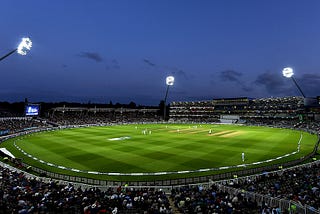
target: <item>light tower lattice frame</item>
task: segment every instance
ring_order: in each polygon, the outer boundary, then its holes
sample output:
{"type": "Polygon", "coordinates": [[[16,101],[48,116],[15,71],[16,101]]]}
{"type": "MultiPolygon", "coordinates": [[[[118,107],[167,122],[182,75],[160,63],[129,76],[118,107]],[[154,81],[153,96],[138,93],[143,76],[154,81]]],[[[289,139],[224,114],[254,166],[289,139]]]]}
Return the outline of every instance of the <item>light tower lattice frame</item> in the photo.
{"type": "Polygon", "coordinates": [[[291,78],[294,83],[298,89],[300,93],[301,93],[304,98],[306,98],[305,94],[304,93],[298,84],[294,77],[294,73],[292,68],[291,67],[287,67],[285,68],[284,68],[282,72],[284,77],[289,78],[291,78]]]}
{"type": "Polygon", "coordinates": [[[26,55],[29,50],[30,50],[32,46],[32,42],[30,38],[28,37],[24,37],[26,38],[22,38],[22,40],[19,44],[18,47],[1,57],[0,60],[1,61],[8,57],[14,53],[16,52],[21,55],[26,55]]]}
{"type": "Polygon", "coordinates": [[[165,122],[166,118],[166,103],[168,95],[169,87],[173,85],[174,83],[174,77],[172,76],[168,76],[166,79],[166,84],[167,86],[164,100],[163,119],[165,122]]]}

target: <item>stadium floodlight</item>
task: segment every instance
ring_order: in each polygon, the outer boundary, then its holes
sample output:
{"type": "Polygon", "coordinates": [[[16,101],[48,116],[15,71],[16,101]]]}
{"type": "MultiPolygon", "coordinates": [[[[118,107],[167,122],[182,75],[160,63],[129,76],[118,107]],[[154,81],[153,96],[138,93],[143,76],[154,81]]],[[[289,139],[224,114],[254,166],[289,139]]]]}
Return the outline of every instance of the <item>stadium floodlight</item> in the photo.
{"type": "Polygon", "coordinates": [[[32,46],[32,42],[30,38],[26,37],[28,38],[22,38],[22,40],[19,45],[17,49],[17,52],[21,55],[25,55],[28,53],[26,52],[30,50],[32,46]]]}
{"type": "Polygon", "coordinates": [[[167,87],[165,96],[164,101],[164,111],[163,120],[165,120],[166,116],[166,102],[168,94],[169,88],[171,86],[174,84],[174,80],[175,80],[173,76],[167,76],[166,79],[166,83],[167,87]]]}
{"type": "Polygon", "coordinates": [[[168,76],[166,79],[166,83],[169,87],[170,86],[174,84],[174,77],[172,76],[168,76]]]}
{"type": "Polygon", "coordinates": [[[291,67],[288,67],[284,68],[282,72],[284,77],[290,78],[294,75],[293,70],[291,67]]]}
{"type": "Polygon", "coordinates": [[[19,44],[17,48],[11,51],[2,57],[0,58],[0,62],[1,61],[12,54],[16,52],[21,55],[26,55],[29,50],[30,50],[32,46],[32,42],[30,38],[28,37],[24,38],[22,38],[22,40],[19,44]]]}
{"type": "Polygon", "coordinates": [[[304,98],[305,98],[305,95],[296,81],[294,77],[294,73],[292,68],[291,67],[287,67],[285,68],[284,68],[282,72],[283,76],[287,78],[291,78],[298,89],[304,98]]]}

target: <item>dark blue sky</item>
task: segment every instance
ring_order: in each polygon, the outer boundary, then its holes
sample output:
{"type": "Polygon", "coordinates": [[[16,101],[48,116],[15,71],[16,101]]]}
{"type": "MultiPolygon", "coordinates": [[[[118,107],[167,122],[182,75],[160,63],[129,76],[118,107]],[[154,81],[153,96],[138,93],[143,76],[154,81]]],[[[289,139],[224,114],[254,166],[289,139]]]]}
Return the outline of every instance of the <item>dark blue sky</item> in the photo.
{"type": "Polygon", "coordinates": [[[201,1],[193,0],[147,0],[91,1],[87,0],[23,1],[2,0],[0,10],[0,57],[14,49],[23,36],[30,36],[34,46],[27,56],[13,55],[0,62],[0,101],[22,101],[26,96],[31,102],[46,101],[69,101],[113,103],[128,103],[132,100],[138,104],[158,105],[164,97],[166,88],[165,79],[168,74],[176,77],[175,85],[170,88],[168,101],[205,100],[224,97],[260,97],[301,95],[290,79],[283,78],[281,72],[283,67],[290,66],[294,68],[295,78],[307,96],[320,96],[320,0],[270,0],[266,1],[248,0],[201,1]]]}

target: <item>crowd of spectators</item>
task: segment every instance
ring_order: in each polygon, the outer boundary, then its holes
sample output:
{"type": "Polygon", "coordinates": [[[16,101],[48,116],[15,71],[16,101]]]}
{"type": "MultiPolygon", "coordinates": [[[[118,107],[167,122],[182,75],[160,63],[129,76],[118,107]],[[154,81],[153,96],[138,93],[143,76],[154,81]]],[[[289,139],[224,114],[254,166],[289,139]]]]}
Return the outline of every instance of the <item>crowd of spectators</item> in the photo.
{"type": "Polygon", "coordinates": [[[0,118],[0,131],[6,131],[7,134],[15,133],[18,132],[31,129],[34,128],[46,127],[47,125],[45,121],[34,119],[30,117],[7,117],[3,118],[0,118]]]}
{"type": "Polygon", "coordinates": [[[213,122],[221,115],[234,114],[238,115],[243,119],[259,117],[264,118],[266,117],[271,118],[279,118],[284,119],[289,118],[293,119],[297,118],[299,112],[303,111],[304,103],[303,97],[283,97],[279,98],[268,98],[252,99],[244,98],[216,99],[208,101],[186,102],[172,102],[170,106],[170,115],[173,120],[187,120],[192,121],[196,119],[200,119],[207,122],[213,122]]]}
{"type": "Polygon", "coordinates": [[[116,109],[108,109],[103,111],[98,109],[91,109],[93,110],[84,109],[86,110],[74,108],[73,109],[69,108],[66,112],[65,110],[59,111],[54,111],[48,116],[48,120],[55,123],[59,125],[73,125],[96,124],[102,124],[115,123],[128,122],[126,123],[135,122],[151,122],[160,121],[160,117],[157,110],[151,109],[122,109],[124,108],[116,109]]]}
{"type": "Polygon", "coordinates": [[[99,113],[92,115],[87,114],[83,113],[80,110],[79,112],[75,111],[70,111],[65,112],[57,112],[52,116],[49,118],[47,119],[59,125],[77,125],[92,124],[96,124],[103,123],[107,122],[107,118],[112,118],[112,115],[107,115],[109,114],[102,115],[99,113]]]}
{"type": "Polygon", "coordinates": [[[88,214],[103,213],[165,213],[169,214],[173,212],[172,208],[169,203],[168,198],[163,190],[150,188],[141,188],[137,189],[126,187],[110,188],[104,192],[98,188],[91,188],[85,189],[77,188],[71,184],[66,185],[53,181],[47,183],[35,178],[29,178],[23,173],[12,171],[4,167],[0,167],[1,178],[0,183],[0,213],[17,213],[21,214],[34,213],[82,213],[88,214]]]}
{"type": "Polygon", "coordinates": [[[213,184],[211,187],[207,189],[202,186],[187,187],[173,188],[170,196],[174,201],[175,205],[181,213],[193,213],[200,214],[204,213],[213,214],[240,214],[259,213],[259,208],[257,203],[247,199],[240,193],[236,195],[232,195],[227,193],[220,190],[213,184]]]}
{"type": "Polygon", "coordinates": [[[264,202],[258,202],[247,196],[245,192],[252,192],[280,199],[290,200],[302,205],[308,205],[315,213],[320,210],[320,163],[315,165],[306,167],[297,167],[281,171],[265,173],[252,179],[241,179],[225,184],[240,190],[233,194],[223,191],[215,184],[207,188],[203,185],[187,186],[173,188],[170,193],[166,193],[158,188],[138,188],[126,187],[110,188],[104,191],[96,187],[86,188],[77,187],[72,184],[61,184],[57,181],[43,182],[40,178],[26,176],[23,172],[12,171],[5,167],[0,167],[0,213],[18,213],[22,214],[33,213],[83,213],[87,214],[102,213],[165,213],[169,214],[173,213],[220,214],[273,213],[271,214],[289,213],[289,207],[281,210],[279,207],[272,206],[264,202]]]}
{"type": "Polygon", "coordinates": [[[171,194],[166,193],[160,189],[150,188],[136,188],[126,187],[110,188],[104,191],[98,188],[89,188],[85,189],[69,184],[60,184],[56,181],[44,182],[37,178],[31,178],[23,173],[10,170],[5,167],[0,167],[0,213],[86,213],[84,214],[100,213],[174,213],[176,209],[180,213],[195,213],[200,214],[204,213],[221,214],[228,213],[232,214],[241,213],[270,213],[275,214],[288,213],[289,208],[281,210],[279,207],[271,206],[267,203],[262,202],[258,203],[252,199],[246,196],[246,192],[253,192],[280,199],[290,200],[302,205],[307,205],[311,207],[313,211],[319,210],[320,200],[320,162],[316,165],[302,168],[298,167],[283,171],[265,173],[252,179],[241,179],[227,184],[235,188],[242,189],[235,194],[231,194],[221,190],[215,184],[207,188],[201,185],[179,187],[171,189],[171,194]],[[170,205],[170,199],[174,202],[170,205]]]}
{"type": "Polygon", "coordinates": [[[256,176],[254,179],[250,178],[242,180],[238,180],[235,184],[233,181],[230,185],[237,188],[247,191],[265,195],[276,198],[288,200],[296,202],[297,204],[310,206],[312,210],[320,210],[320,162],[316,163],[311,166],[290,168],[284,171],[280,170],[281,171],[265,173],[259,176],[256,176]]]}
{"type": "Polygon", "coordinates": [[[247,125],[262,126],[282,127],[285,128],[291,128],[297,125],[300,121],[298,119],[294,119],[288,118],[290,119],[274,118],[270,118],[256,117],[252,117],[250,118],[246,118],[245,120],[247,125]]]}
{"type": "Polygon", "coordinates": [[[309,122],[300,122],[294,125],[294,128],[298,129],[302,129],[306,131],[312,132],[320,134],[320,123],[316,121],[311,121],[309,122]]]}
{"type": "Polygon", "coordinates": [[[265,98],[253,99],[248,107],[248,110],[252,110],[256,113],[262,112],[266,112],[270,113],[271,112],[277,112],[296,111],[304,106],[304,98],[299,96],[292,96],[290,97],[277,97],[265,98]]]}

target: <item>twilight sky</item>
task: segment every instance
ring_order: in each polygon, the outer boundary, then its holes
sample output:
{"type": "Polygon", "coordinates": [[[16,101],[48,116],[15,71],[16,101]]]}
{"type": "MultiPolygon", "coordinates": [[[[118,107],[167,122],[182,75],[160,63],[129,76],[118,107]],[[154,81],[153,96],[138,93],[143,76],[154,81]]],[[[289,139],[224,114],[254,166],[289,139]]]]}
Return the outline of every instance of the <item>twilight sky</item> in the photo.
{"type": "Polygon", "coordinates": [[[157,105],[164,98],[166,90],[165,79],[168,74],[176,77],[175,85],[170,87],[168,101],[192,101],[231,97],[248,97],[252,98],[300,95],[292,80],[282,77],[282,68],[289,66],[293,67],[296,79],[305,94],[310,97],[320,95],[320,0],[314,0],[222,0],[104,0],[57,0],[53,1],[41,0],[26,1],[18,0],[2,0],[0,10],[0,57],[12,50],[17,46],[23,36],[30,36],[33,42],[33,47],[27,56],[21,56],[15,53],[0,62],[0,101],[22,101],[27,97],[31,102],[48,101],[64,101],[112,103],[128,103],[132,100],[138,104],[157,105]]]}

